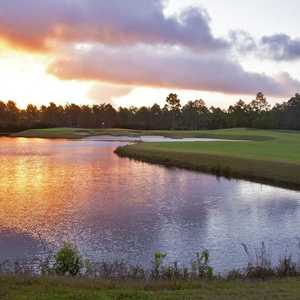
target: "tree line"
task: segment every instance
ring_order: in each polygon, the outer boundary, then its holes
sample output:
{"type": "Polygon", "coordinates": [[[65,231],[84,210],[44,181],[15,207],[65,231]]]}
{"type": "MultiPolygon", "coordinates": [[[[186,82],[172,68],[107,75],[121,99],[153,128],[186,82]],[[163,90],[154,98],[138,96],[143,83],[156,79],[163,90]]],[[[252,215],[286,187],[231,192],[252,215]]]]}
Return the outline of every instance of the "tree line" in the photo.
{"type": "Polygon", "coordinates": [[[267,101],[263,93],[259,92],[254,99],[249,103],[240,100],[227,109],[223,109],[216,107],[207,107],[204,101],[200,99],[188,102],[183,106],[178,96],[172,93],[166,99],[166,104],[162,107],[156,104],[150,107],[122,107],[115,109],[111,104],[91,105],[93,106],[84,105],[68,104],[64,106],[51,103],[47,106],[44,105],[40,107],[30,104],[24,109],[19,109],[14,101],[9,101],[6,103],[0,101],[0,131],[5,132],[17,131],[34,128],[66,127],[85,128],[119,128],[153,130],[167,130],[171,129],[184,130],[217,129],[226,128],[241,127],[267,129],[281,129],[300,130],[300,94],[297,94],[289,100],[271,107],[267,101]]]}

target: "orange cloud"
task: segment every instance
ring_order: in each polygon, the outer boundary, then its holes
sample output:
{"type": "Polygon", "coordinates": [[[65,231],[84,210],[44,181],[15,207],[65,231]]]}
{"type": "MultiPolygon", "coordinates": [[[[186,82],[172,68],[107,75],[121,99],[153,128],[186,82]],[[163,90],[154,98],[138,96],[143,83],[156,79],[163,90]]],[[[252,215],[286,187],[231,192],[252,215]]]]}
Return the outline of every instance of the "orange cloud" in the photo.
{"type": "Polygon", "coordinates": [[[204,10],[197,8],[187,10],[181,13],[179,18],[164,16],[163,0],[130,0],[125,3],[118,0],[103,1],[95,0],[79,0],[75,1],[63,0],[10,0],[1,2],[0,11],[0,36],[14,45],[29,49],[46,50],[53,41],[79,43],[98,43],[114,45],[130,45],[142,43],[149,44],[162,44],[184,46],[206,51],[226,48],[228,46],[226,41],[214,37],[209,26],[209,18],[204,10]]]}

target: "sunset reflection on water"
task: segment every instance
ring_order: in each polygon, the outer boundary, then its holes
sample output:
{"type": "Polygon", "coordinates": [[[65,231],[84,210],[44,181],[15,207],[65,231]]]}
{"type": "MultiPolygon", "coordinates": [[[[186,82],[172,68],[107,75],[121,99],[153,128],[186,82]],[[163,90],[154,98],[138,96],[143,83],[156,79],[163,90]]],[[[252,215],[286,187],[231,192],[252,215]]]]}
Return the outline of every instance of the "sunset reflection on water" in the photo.
{"type": "MultiPolygon", "coordinates": [[[[219,179],[213,176],[141,163],[117,157],[112,151],[121,143],[82,141],[0,138],[0,259],[19,257],[39,254],[43,250],[39,237],[50,247],[58,247],[64,241],[70,241],[76,244],[84,255],[95,260],[122,258],[134,263],[150,264],[152,254],[159,250],[169,253],[169,259],[190,260],[192,254],[204,248],[210,248],[214,265],[220,270],[240,266],[246,262],[239,244],[244,243],[254,247],[264,240],[273,246],[273,254],[279,254],[286,245],[295,245],[300,224],[300,193],[243,181],[219,179]],[[226,253],[224,260],[224,248],[226,253]]],[[[296,251],[294,246],[290,246],[291,252],[296,251]]]]}

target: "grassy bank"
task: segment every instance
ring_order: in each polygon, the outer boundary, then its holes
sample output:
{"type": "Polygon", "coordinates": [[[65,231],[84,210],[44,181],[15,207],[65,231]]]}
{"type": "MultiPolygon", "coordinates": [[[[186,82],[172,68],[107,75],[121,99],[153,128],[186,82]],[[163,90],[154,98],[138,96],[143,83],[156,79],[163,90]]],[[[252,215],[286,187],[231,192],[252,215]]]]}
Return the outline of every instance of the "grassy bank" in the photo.
{"type": "Polygon", "coordinates": [[[54,138],[77,139],[94,136],[100,135],[123,136],[137,137],[141,136],[152,135],[169,137],[174,138],[206,137],[223,138],[245,139],[256,140],[263,140],[270,139],[269,133],[266,137],[264,134],[252,134],[248,135],[244,132],[242,130],[238,131],[234,131],[233,134],[228,134],[227,130],[221,131],[165,131],[161,130],[157,131],[133,130],[123,129],[95,129],[73,128],[52,128],[48,129],[36,129],[28,130],[21,132],[12,134],[10,135],[14,137],[39,138],[54,138]]]}
{"type": "Polygon", "coordinates": [[[36,129],[28,130],[10,135],[14,137],[39,138],[54,138],[75,139],[79,139],[87,137],[95,136],[100,135],[123,136],[138,137],[144,135],[160,135],[174,137],[190,137],[194,136],[195,132],[191,131],[146,131],[138,130],[116,129],[95,129],[73,128],[52,128],[48,129],[36,129]]]}
{"type": "Polygon", "coordinates": [[[231,139],[244,139],[249,141],[231,142],[220,141],[216,142],[168,143],[142,143],[119,148],[115,152],[121,156],[128,157],[152,163],[158,163],[168,166],[172,166],[212,173],[217,175],[236,178],[243,178],[257,182],[261,182],[291,188],[300,189],[300,133],[294,132],[237,129],[224,130],[206,131],[195,132],[195,136],[200,137],[211,137],[231,139]]]}
{"type": "Polygon", "coordinates": [[[143,135],[156,135],[177,138],[191,137],[242,140],[242,142],[227,142],[223,141],[217,142],[169,143],[149,143],[137,144],[119,148],[115,151],[121,156],[128,157],[148,162],[190,169],[235,178],[241,178],[259,182],[266,183],[289,188],[300,189],[300,133],[291,131],[234,129],[201,131],[151,131],[116,129],[89,129],[55,128],[53,129],[40,129],[30,130],[12,135],[22,137],[53,138],[78,139],[100,135],[125,136],[137,137],[143,135]]]}
{"type": "Polygon", "coordinates": [[[36,129],[28,130],[10,135],[14,137],[36,138],[40,138],[67,139],[79,139],[90,136],[97,135],[98,130],[91,129],[69,128],[52,128],[48,129],[36,129]]]}
{"type": "Polygon", "coordinates": [[[292,279],[281,279],[262,281],[239,281],[235,280],[186,282],[175,281],[171,282],[166,281],[154,282],[132,281],[119,282],[90,280],[85,279],[52,278],[0,277],[0,299],[15,300],[69,300],[74,299],[79,300],[138,299],[140,300],[145,299],[181,299],[223,300],[258,299],[299,299],[300,291],[300,279],[296,278],[292,279]]]}

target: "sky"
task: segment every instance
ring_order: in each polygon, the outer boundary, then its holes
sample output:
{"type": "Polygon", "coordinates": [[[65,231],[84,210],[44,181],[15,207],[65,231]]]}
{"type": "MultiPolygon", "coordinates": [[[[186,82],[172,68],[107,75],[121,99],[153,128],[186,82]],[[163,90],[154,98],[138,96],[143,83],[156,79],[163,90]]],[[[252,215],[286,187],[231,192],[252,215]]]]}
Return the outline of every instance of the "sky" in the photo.
{"type": "Polygon", "coordinates": [[[0,99],[6,101],[10,99],[15,100],[21,108],[30,103],[38,105],[47,104],[52,101],[59,104],[74,103],[80,104],[111,103],[115,106],[149,106],[155,103],[163,104],[167,95],[171,92],[176,92],[184,102],[202,98],[208,105],[226,107],[240,99],[250,101],[258,91],[262,91],[272,103],[284,101],[300,90],[300,30],[298,25],[296,12],[300,9],[300,1],[258,0],[246,1],[232,0],[37,0],[0,0],[0,99]]]}

